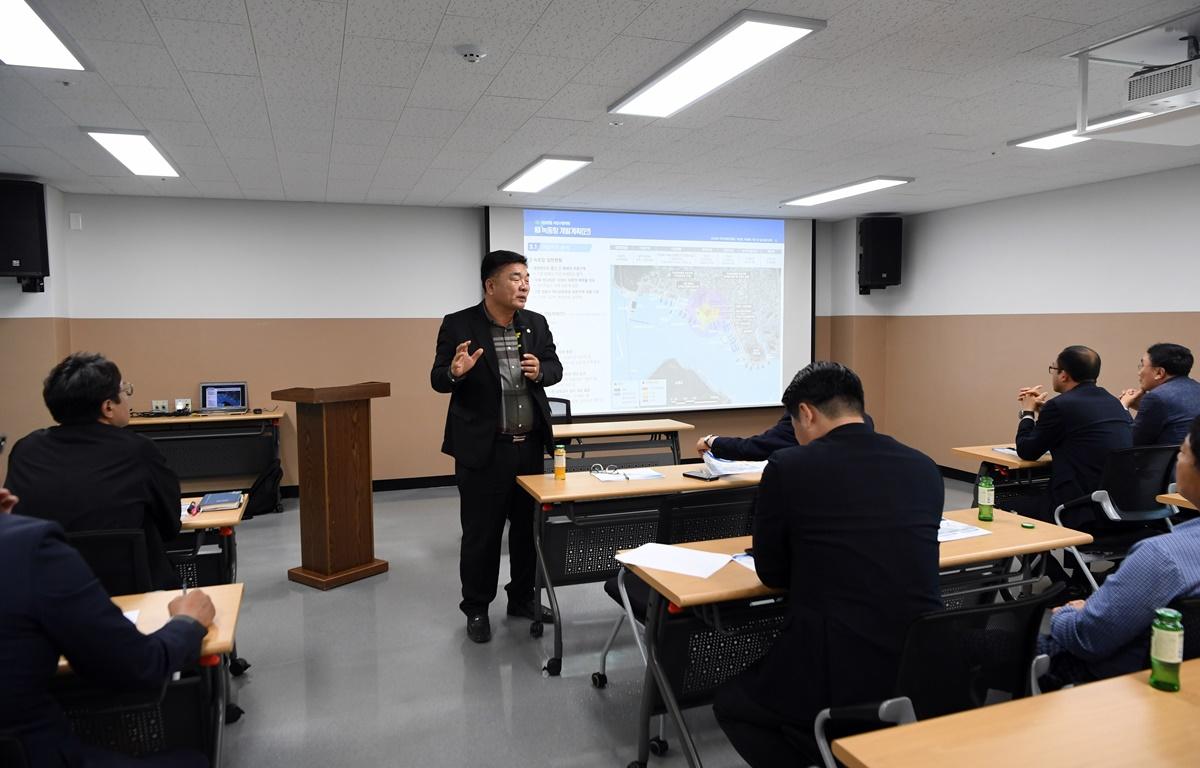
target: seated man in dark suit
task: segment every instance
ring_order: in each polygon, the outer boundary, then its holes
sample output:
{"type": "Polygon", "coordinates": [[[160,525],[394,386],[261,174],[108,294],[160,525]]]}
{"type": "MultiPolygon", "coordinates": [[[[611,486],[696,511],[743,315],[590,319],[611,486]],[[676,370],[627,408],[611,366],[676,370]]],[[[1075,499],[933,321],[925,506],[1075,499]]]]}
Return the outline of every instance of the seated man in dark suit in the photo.
{"type": "Polygon", "coordinates": [[[207,764],[202,755],[192,752],[177,752],[140,759],[129,758],[80,743],[72,734],[65,715],[50,691],[60,654],[66,657],[75,673],[92,683],[121,688],[154,688],[197,659],[203,638],[215,615],[209,596],[196,589],[171,601],[168,610],[172,617],[163,628],[148,636],[141,634],[111,601],[78,553],[65,542],[61,527],[55,523],[7,513],[19,501],[7,489],[0,489],[0,604],[0,730],[17,735],[30,766],[43,768],[103,766],[107,768],[190,768],[207,764]]]}
{"type": "Polygon", "coordinates": [[[164,543],[180,534],[180,483],[156,446],[146,437],[124,429],[130,419],[132,386],[124,381],[116,364],[99,355],[80,353],[69,355],[52,370],[44,382],[43,398],[58,426],[32,432],[14,445],[9,461],[7,487],[22,499],[20,514],[59,522],[67,532],[120,529],[142,529],[145,533],[151,580],[157,589],[179,588],[181,582],[165,553],[164,543]]]}
{"type": "MultiPolygon", "coordinates": [[[[1022,388],[1017,395],[1020,403],[1019,422],[1015,441],[1017,454],[1024,460],[1035,460],[1048,451],[1053,455],[1048,493],[1041,495],[1018,498],[1009,503],[1010,510],[1046,521],[1053,521],[1053,512],[1059,505],[1097,490],[1107,457],[1114,450],[1131,447],[1132,442],[1131,419],[1119,400],[1096,384],[1101,364],[1099,355],[1087,346],[1070,346],[1060,352],[1054,364],[1049,366],[1052,388],[1059,395],[1052,399],[1039,386],[1022,388]]],[[[1089,513],[1071,511],[1064,516],[1063,523],[1069,527],[1085,524],[1093,518],[1089,513]]]]}
{"type": "Polygon", "coordinates": [[[937,535],[945,490],[938,468],[929,457],[867,427],[863,417],[863,389],[857,374],[837,363],[815,362],[798,373],[783,395],[799,445],[773,453],[762,475],[753,524],[754,559],[758,576],[766,586],[789,588],[788,616],[783,631],[765,657],[721,688],[714,704],[715,715],[735,748],[751,766],[803,766],[819,761],[814,743],[802,748],[783,736],[783,725],[810,735],[815,716],[822,708],[888,698],[893,693],[901,652],[910,623],[923,613],[940,609],[937,535]]]}
{"type": "MultiPolygon", "coordinates": [[[[1049,636],[1042,636],[1039,651],[1051,655],[1050,688],[1068,683],[1080,683],[1137,671],[1148,667],[1149,631],[1155,609],[1165,607],[1177,598],[1200,595],[1200,520],[1192,520],[1176,526],[1172,532],[1136,542],[1119,568],[1086,600],[1074,600],[1053,611],[1049,636]]],[[[1190,423],[1190,431],[1182,443],[1177,461],[1178,491],[1193,504],[1200,504],[1200,464],[1196,455],[1200,444],[1200,416],[1190,423]]]]}
{"type": "Polygon", "coordinates": [[[1123,390],[1120,397],[1121,404],[1136,414],[1133,423],[1133,445],[1179,445],[1187,433],[1189,423],[1200,414],[1200,383],[1189,377],[1194,361],[1191,351],[1182,345],[1159,343],[1151,346],[1139,361],[1139,388],[1123,390]]]}

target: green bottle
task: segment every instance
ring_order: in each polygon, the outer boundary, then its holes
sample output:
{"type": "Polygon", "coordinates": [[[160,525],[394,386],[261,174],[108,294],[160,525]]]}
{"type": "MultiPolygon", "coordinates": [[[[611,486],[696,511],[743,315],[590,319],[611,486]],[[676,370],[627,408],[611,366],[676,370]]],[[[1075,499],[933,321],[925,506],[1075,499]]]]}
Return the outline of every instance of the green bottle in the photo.
{"type": "Polygon", "coordinates": [[[1152,624],[1150,655],[1151,666],[1150,685],[1160,690],[1175,692],[1180,691],[1180,680],[1179,671],[1183,656],[1184,636],[1181,612],[1168,608],[1160,608],[1155,610],[1155,618],[1152,624]]]}
{"type": "Polygon", "coordinates": [[[993,521],[994,489],[994,484],[993,479],[989,476],[985,475],[979,478],[977,489],[978,519],[981,521],[989,522],[993,521]]]}

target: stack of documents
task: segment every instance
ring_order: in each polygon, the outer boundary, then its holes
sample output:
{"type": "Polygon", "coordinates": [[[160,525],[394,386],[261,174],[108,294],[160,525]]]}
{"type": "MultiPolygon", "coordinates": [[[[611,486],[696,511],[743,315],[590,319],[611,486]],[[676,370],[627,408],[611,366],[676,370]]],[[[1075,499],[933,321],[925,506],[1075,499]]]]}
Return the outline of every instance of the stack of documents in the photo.
{"type": "Polygon", "coordinates": [[[617,554],[616,559],[624,564],[667,571],[700,578],[708,578],[733,559],[727,554],[713,553],[682,547],[656,543],[646,543],[635,549],[617,554]]]}
{"type": "Polygon", "coordinates": [[[642,467],[640,468],[631,468],[616,470],[593,471],[592,475],[602,482],[608,482],[632,480],[642,480],[662,478],[664,475],[658,471],[648,468],[642,467]]]}
{"type": "Polygon", "coordinates": [[[751,473],[762,473],[767,463],[766,461],[738,461],[715,458],[710,451],[703,454],[703,460],[706,468],[712,476],[718,476],[751,473]]]}

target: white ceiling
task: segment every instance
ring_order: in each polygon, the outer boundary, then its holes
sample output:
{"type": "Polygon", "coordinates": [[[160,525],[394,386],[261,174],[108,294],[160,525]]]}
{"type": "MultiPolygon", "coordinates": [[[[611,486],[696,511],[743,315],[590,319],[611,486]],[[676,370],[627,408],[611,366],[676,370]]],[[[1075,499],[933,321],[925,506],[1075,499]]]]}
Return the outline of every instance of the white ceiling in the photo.
{"type": "MultiPolygon", "coordinates": [[[[1200,163],[1200,148],[1092,141],[1051,152],[1006,147],[1009,140],[1074,123],[1076,65],[1061,56],[1167,18],[1195,6],[1195,0],[759,0],[548,0],[37,0],[89,65],[89,72],[69,72],[0,65],[0,172],[32,175],[68,192],[456,206],[525,205],[839,218],[872,211],[913,213],[1200,163]],[[828,27],[668,120],[624,117],[613,127],[605,107],[744,7],[828,20],[828,27]],[[131,175],[80,130],[81,126],[148,130],[181,172],[179,179],[145,179],[131,175]],[[538,195],[500,193],[496,186],[543,153],[593,156],[594,164],[538,195]],[[812,208],[779,208],[781,200],[875,175],[915,176],[909,186],[812,208]],[[466,42],[483,46],[489,56],[472,66],[453,51],[466,42]]],[[[1125,69],[1094,65],[1089,89],[1092,116],[1118,111],[1125,69]]]]}

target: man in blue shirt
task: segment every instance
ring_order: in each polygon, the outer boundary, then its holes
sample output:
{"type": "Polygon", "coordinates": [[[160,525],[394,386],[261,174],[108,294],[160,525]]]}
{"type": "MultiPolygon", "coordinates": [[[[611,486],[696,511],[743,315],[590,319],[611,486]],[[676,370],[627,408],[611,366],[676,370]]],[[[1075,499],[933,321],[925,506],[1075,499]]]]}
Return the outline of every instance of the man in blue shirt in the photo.
{"type": "MultiPolygon", "coordinates": [[[[1054,610],[1050,626],[1050,635],[1040,638],[1040,652],[1051,655],[1051,683],[1079,683],[1133,672],[1149,667],[1149,629],[1155,609],[1165,607],[1176,598],[1200,595],[1200,519],[1177,525],[1173,532],[1140,541],[1134,545],[1119,569],[1106,579],[1099,590],[1086,600],[1074,600],[1054,610]]],[[[1200,470],[1196,451],[1200,444],[1200,416],[1191,422],[1189,432],[1181,446],[1177,463],[1178,491],[1193,504],[1200,503],[1200,470]]]]}
{"type": "Polygon", "coordinates": [[[1151,346],[1140,359],[1138,372],[1139,388],[1123,390],[1120,397],[1122,405],[1136,414],[1133,424],[1133,445],[1171,445],[1181,443],[1187,432],[1189,422],[1200,414],[1200,383],[1189,377],[1194,360],[1191,350],[1178,344],[1159,343],[1151,346]]]}

